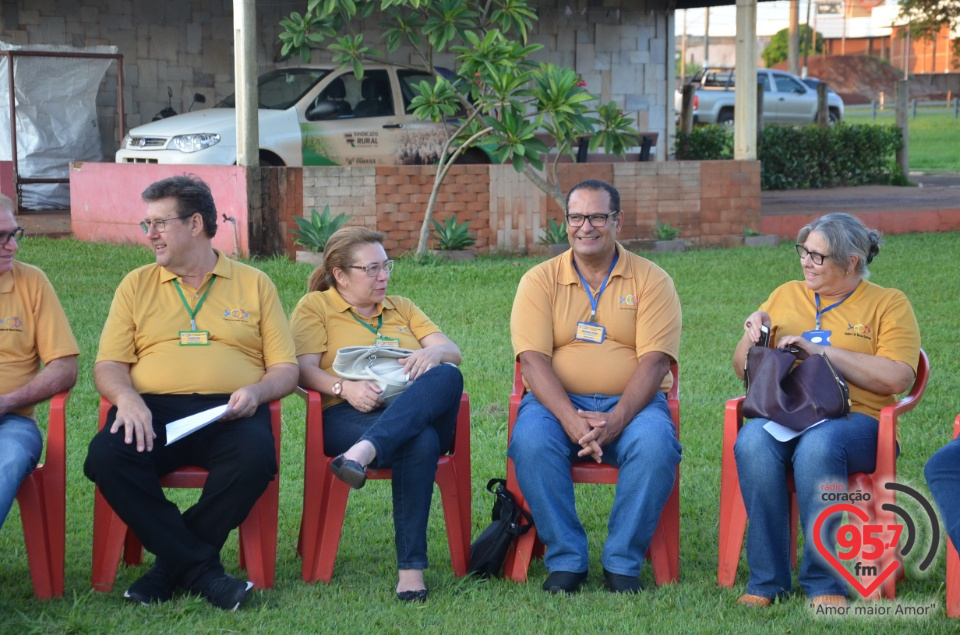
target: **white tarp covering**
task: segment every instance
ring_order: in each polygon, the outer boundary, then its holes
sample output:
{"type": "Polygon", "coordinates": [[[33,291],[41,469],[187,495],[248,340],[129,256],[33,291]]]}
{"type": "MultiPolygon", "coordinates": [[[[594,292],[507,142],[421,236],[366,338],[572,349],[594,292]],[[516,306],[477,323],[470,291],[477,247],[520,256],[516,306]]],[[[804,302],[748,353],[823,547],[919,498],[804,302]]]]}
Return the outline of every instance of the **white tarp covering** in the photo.
{"type": "MultiPolygon", "coordinates": [[[[103,161],[96,106],[96,98],[99,86],[113,59],[13,56],[15,88],[18,168],[20,178],[67,178],[70,161],[103,161]]],[[[22,187],[21,207],[27,209],[61,209],[69,207],[69,186],[65,184],[30,184],[22,187]]],[[[0,160],[12,161],[11,151],[8,62],[6,56],[0,56],[0,160]]],[[[116,46],[101,46],[82,48],[62,46],[15,46],[0,42],[0,50],[116,54],[116,46]]]]}

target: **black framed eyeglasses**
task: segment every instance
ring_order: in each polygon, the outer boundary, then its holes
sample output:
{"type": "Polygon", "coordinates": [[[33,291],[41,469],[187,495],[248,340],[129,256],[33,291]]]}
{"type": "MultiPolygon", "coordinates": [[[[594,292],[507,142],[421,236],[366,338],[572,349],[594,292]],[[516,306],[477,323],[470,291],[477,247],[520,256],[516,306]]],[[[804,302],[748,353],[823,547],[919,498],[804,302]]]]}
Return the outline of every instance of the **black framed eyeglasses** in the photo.
{"type": "Polygon", "coordinates": [[[20,240],[24,234],[25,230],[23,227],[18,226],[13,231],[9,232],[0,232],[0,246],[6,245],[11,239],[20,240]]]}
{"type": "Polygon", "coordinates": [[[616,211],[605,214],[593,214],[589,215],[577,214],[566,214],[566,220],[568,225],[575,228],[583,226],[584,222],[588,220],[591,226],[595,228],[601,228],[607,225],[608,219],[611,219],[621,212],[616,211]]]}
{"type": "Polygon", "coordinates": [[[376,278],[382,270],[389,275],[394,270],[395,261],[391,259],[381,263],[366,265],[367,266],[351,265],[346,267],[361,270],[369,277],[376,278]]]}
{"type": "Polygon", "coordinates": [[[184,220],[190,218],[193,214],[185,216],[178,216],[162,219],[146,219],[138,223],[144,234],[148,234],[150,230],[151,226],[156,229],[158,233],[165,233],[167,226],[166,227],[167,222],[174,220],[184,220]]]}
{"type": "Polygon", "coordinates": [[[822,253],[807,250],[802,244],[796,244],[795,247],[798,255],[802,258],[809,257],[812,262],[817,265],[822,265],[825,259],[830,257],[829,255],[821,254],[822,253]]]}

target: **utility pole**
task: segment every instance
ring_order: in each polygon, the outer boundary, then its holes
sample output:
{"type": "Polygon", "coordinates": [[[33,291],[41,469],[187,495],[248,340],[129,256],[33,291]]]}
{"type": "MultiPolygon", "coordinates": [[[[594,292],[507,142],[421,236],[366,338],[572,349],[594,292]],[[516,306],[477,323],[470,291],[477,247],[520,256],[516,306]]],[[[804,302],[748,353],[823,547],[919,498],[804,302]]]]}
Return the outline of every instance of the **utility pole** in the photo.
{"type": "Polygon", "coordinates": [[[703,60],[702,64],[705,69],[706,68],[709,60],[709,36],[710,14],[710,7],[705,7],[704,44],[703,60]]]}
{"type": "Polygon", "coordinates": [[[811,6],[814,0],[808,0],[807,6],[806,25],[804,41],[804,48],[803,63],[801,77],[807,78],[808,73],[808,57],[811,46],[815,41],[815,36],[810,27],[810,20],[811,6]]]}
{"type": "Polygon", "coordinates": [[[681,41],[681,51],[680,68],[681,86],[685,85],[686,81],[685,71],[686,67],[687,41],[687,10],[683,9],[683,29],[681,41]]]}
{"type": "Polygon", "coordinates": [[[841,56],[845,55],[845,45],[847,29],[847,1],[843,0],[843,29],[842,33],[841,56]]]}
{"type": "Polygon", "coordinates": [[[788,72],[794,75],[799,75],[799,0],[790,0],[789,11],[788,50],[788,72]]]}

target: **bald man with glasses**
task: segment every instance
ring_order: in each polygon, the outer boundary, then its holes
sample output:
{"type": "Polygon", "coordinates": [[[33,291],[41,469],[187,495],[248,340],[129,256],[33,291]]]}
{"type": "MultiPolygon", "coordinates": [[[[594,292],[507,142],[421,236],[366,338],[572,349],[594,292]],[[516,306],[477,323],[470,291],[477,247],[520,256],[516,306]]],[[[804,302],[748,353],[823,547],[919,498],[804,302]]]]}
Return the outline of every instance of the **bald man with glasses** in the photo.
{"type": "Polygon", "coordinates": [[[526,272],[518,287],[511,318],[512,341],[527,390],[519,409],[508,452],[516,467],[519,486],[529,504],[539,536],[546,547],[545,562],[549,574],[542,588],[549,593],[576,593],[587,577],[589,562],[587,535],[577,515],[570,467],[574,461],[597,461],[619,467],[618,482],[602,557],[604,587],[615,593],[640,592],[639,572],[663,508],[672,489],[681,452],[664,393],[672,386],[671,363],[678,358],[681,327],[680,303],[671,278],[656,265],[624,249],[616,240],[624,224],[618,191],[605,181],[589,180],[574,185],[567,196],[567,234],[572,249],[526,272]]]}

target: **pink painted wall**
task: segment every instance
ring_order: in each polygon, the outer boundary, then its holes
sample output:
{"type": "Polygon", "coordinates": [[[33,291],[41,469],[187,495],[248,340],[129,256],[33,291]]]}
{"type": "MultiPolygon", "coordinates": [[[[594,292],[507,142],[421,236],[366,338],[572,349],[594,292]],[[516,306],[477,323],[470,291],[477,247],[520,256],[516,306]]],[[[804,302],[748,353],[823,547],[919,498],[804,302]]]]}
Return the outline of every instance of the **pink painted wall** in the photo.
{"type": "Polygon", "coordinates": [[[244,169],[236,166],[188,166],[75,162],[70,167],[70,190],[72,230],[75,238],[95,242],[128,243],[146,243],[145,238],[138,224],[144,217],[145,207],[140,194],[152,183],[165,178],[186,173],[194,174],[204,180],[211,188],[218,212],[218,230],[212,245],[230,256],[235,250],[233,223],[223,221],[223,214],[235,218],[241,254],[248,254],[248,203],[244,169]]]}
{"type": "Polygon", "coordinates": [[[15,178],[12,161],[0,161],[0,194],[4,194],[13,200],[15,207],[17,200],[15,178]]]}

